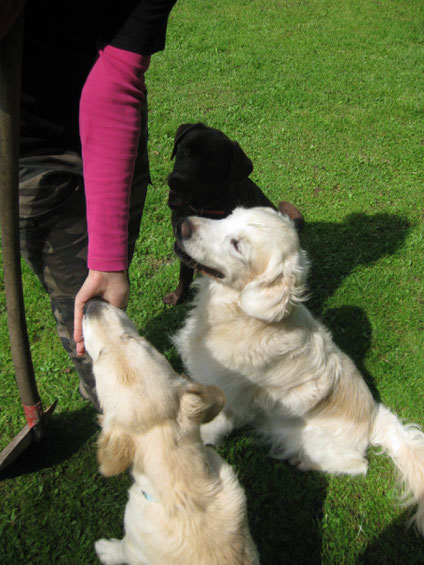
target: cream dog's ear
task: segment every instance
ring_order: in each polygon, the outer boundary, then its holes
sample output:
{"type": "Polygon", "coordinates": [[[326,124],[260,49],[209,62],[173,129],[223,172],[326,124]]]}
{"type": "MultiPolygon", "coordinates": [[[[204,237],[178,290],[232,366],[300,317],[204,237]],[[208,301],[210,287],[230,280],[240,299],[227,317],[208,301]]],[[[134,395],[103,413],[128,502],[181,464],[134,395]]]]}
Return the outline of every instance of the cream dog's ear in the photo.
{"type": "Polygon", "coordinates": [[[215,386],[208,386],[198,383],[190,383],[184,390],[181,400],[181,411],[183,415],[191,420],[201,424],[209,422],[215,418],[224,406],[225,402],[225,396],[222,390],[215,386]]]}
{"type": "Polygon", "coordinates": [[[286,258],[271,261],[264,272],[246,285],[240,295],[239,302],[240,308],[248,315],[269,322],[275,322],[283,319],[290,313],[293,303],[304,301],[305,284],[308,268],[308,262],[305,250],[299,249],[299,251],[286,258]]]}
{"type": "Polygon", "coordinates": [[[97,457],[100,467],[100,473],[107,477],[117,475],[123,472],[131,465],[134,460],[135,452],[135,444],[130,434],[117,430],[101,431],[98,443],[97,457]]]}

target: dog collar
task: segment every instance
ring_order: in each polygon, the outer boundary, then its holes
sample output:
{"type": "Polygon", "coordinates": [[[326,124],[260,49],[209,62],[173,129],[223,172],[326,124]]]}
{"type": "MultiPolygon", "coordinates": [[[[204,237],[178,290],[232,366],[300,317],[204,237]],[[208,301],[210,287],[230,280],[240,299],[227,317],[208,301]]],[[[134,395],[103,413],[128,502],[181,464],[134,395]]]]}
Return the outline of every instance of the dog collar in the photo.
{"type": "Polygon", "coordinates": [[[201,209],[197,209],[190,205],[188,205],[188,206],[192,212],[193,211],[196,215],[202,216],[207,215],[225,215],[226,212],[223,210],[217,210],[201,209]]]}

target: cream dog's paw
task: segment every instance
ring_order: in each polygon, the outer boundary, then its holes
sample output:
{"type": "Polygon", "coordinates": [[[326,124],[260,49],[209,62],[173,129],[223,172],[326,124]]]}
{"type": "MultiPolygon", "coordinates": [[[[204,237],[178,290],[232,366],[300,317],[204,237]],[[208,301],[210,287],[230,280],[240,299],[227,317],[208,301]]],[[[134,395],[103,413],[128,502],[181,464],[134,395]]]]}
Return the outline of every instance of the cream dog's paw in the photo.
{"type": "Polygon", "coordinates": [[[125,563],[125,557],[122,550],[122,540],[112,539],[109,540],[105,539],[101,539],[95,542],[95,548],[97,555],[102,563],[106,565],[119,565],[125,563]]]}

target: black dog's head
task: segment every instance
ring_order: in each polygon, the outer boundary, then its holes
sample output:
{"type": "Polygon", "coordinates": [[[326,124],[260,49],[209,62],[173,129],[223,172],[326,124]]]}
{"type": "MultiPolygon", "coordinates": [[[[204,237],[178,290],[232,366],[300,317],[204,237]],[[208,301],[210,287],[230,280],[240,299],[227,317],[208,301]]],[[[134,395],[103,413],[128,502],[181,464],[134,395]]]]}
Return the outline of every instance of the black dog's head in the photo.
{"type": "Polygon", "coordinates": [[[230,191],[233,184],[247,178],[253,170],[252,162],[243,151],[237,142],[231,141],[223,132],[200,123],[181,125],[176,132],[173,151],[171,159],[175,157],[174,167],[168,179],[169,190],[168,206],[176,211],[190,205],[195,208],[207,208],[230,191]]]}

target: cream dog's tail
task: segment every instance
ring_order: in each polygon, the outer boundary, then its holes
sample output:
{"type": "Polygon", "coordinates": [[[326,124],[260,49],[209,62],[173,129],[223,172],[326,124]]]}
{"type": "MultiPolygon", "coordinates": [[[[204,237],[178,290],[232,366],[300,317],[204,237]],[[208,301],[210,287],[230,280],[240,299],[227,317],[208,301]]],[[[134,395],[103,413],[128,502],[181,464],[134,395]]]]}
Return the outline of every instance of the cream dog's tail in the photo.
{"type": "Polygon", "coordinates": [[[409,505],[417,505],[417,511],[411,521],[415,521],[419,532],[424,536],[424,433],[414,424],[403,425],[394,413],[380,403],[378,410],[370,442],[372,445],[379,446],[390,456],[400,473],[405,492],[405,499],[409,505]]]}

